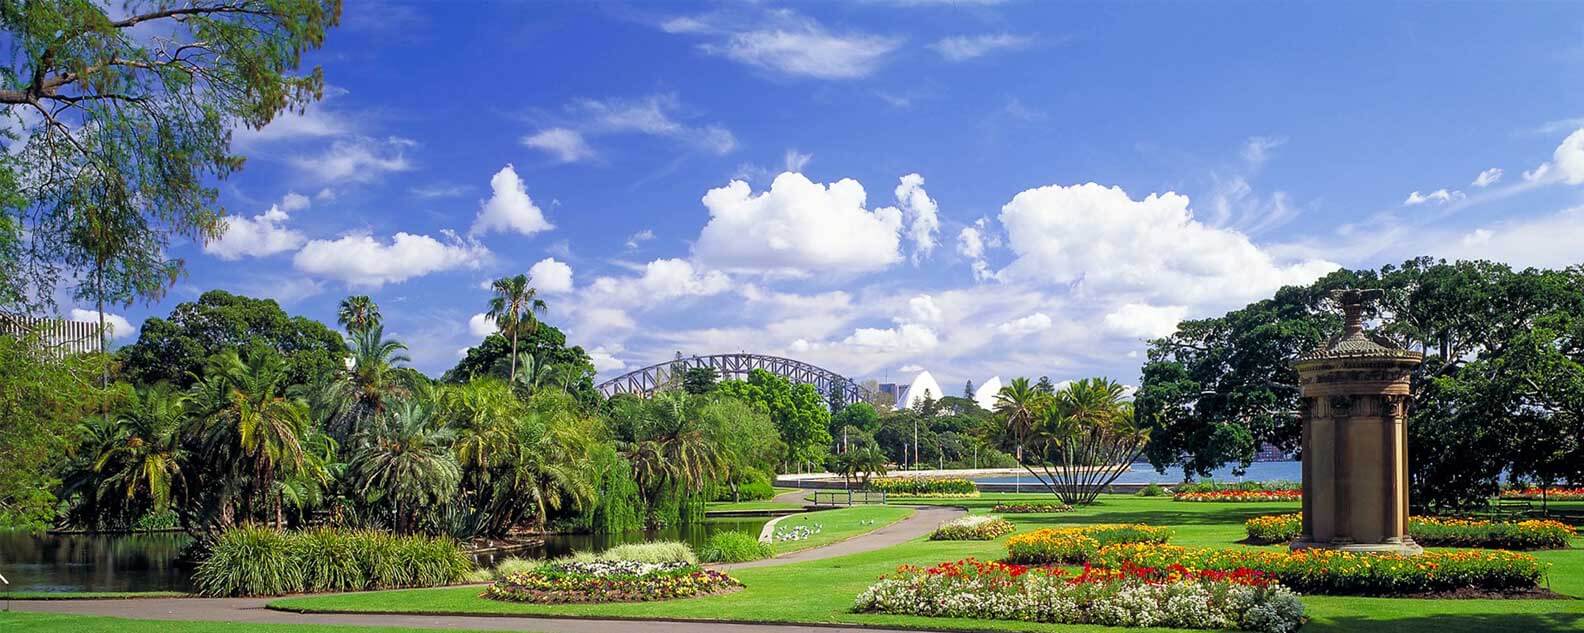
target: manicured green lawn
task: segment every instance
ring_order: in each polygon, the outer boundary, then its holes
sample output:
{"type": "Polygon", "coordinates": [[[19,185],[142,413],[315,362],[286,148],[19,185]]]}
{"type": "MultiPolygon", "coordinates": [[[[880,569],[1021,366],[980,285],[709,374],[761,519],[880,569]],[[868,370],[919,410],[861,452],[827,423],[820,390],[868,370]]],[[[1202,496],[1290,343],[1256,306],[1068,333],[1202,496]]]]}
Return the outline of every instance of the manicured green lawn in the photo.
{"type": "MultiPolygon", "coordinates": [[[[285,608],[338,611],[576,615],[633,618],[660,617],[820,623],[840,623],[968,630],[1088,631],[1117,630],[1093,627],[849,613],[854,598],[879,576],[904,563],[925,565],[972,556],[988,560],[1004,556],[1004,537],[994,542],[932,542],[921,539],[883,550],[804,563],[738,570],[732,573],[748,586],[735,594],[669,602],[583,605],[529,605],[481,599],[477,588],[387,592],[284,599],[271,604],[285,608]]],[[[1304,633],[1399,631],[1445,633],[1503,630],[1518,631],[1584,631],[1584,600],[1426,600],[1314,596],[1303,599],[1312,621],[1303,629],[1304,633]]],[[[1023,531],[1054,526],[1133,521],[1173,527],[1175,544],[1232,547],[1245,536],[1242,521],[1256,515],[1296,511],[1296,503],[1176,503],[1165,497],[1104,496],[1098,505],[1058,514],[1005,515],[1023,531]]],[[[1553,564],[1549,579],[1552,590],[1572,596],[1584,596],[1584,549],[1535,553],[1537,557],[1553,564]]],[[[1049,502],[1049,495],[988,494],[976,499],[936,500],[940,504],[966,506],[983,513],[994,503],[1010,501],[1049,502]]],[[[1584,540],[1575,539],[1575,548],[1584,547],[1584,540]]]]}
{"type": "Polygon", "coordinates": [[[759,500],[755,501],[731,502],[711,502],[706,505],[706,512],[731,511],[778,510],[800,510],[804,505],[800,503],[783,503],[770,500],[759,500]]]}
{"type": "Polygon", "coordinates": [[[782,554],[825,545],[875,530],[905,518],[915,512],[911,508],[892,506],[855,506],[847,508],[833,509],[785,517],[776,524],[776,528],[790,530],[800,526],[819,526],[821,531],[803,540],[773,543],[776,553],[782,554]]]}
{"type": "Polygon", "coordinates": [[[294,624],[266,624],[215,622],[189,622],[127,619],[107,617],[40,613],[0,612],[0,631],[25,631],[29,633],[413,633],[434,631],[430,629],[294,624]]]}

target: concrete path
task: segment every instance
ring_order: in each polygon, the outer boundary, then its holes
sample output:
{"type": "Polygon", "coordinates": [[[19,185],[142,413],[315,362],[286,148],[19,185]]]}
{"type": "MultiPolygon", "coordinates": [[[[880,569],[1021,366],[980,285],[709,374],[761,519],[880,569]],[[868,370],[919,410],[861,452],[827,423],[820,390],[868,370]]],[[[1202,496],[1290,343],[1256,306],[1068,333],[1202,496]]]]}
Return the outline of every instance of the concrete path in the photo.
{"type": "MultiPolygon", "coordinates": [[[[534,631],[544,633],[787,633],[800,630],[842,633],[868,633],[877,629],[848,627],[777,624],[742,624],[721,622],[587,619],[522,616],[487,617],[366,614],[300,614],[267,609],[270,598],[153,598],[149,599],[12,601],[13,610],[20,611],[109,616],[136,619],[182,621],[215,621],[237,623],[318,624],[464,630],[534,631]]],[[[964,514],[960,508],[921,506],[910,516],[874,531],[825,546],[808,549],[765,560],[717,566],[726,570],[796,563],[847,555],[893,546],[931,532],[939,523],[964,514]]],[[[775,499],[797,501],[806,491],[781,494],[775,499]]]]}

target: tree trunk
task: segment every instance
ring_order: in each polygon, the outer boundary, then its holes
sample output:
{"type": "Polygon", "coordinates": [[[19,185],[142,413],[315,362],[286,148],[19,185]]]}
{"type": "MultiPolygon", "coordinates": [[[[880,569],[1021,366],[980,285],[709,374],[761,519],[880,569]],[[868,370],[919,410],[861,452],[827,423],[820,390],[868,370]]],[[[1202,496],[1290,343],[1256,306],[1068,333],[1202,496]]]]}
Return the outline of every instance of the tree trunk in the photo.
{"type": "Polygon", "coordinates": [[[509,382],[515,385],[515,380],[517,369],[517,355],[518,343],[517,328],[514,323],[512,330],[512,339],[509,382]]]}

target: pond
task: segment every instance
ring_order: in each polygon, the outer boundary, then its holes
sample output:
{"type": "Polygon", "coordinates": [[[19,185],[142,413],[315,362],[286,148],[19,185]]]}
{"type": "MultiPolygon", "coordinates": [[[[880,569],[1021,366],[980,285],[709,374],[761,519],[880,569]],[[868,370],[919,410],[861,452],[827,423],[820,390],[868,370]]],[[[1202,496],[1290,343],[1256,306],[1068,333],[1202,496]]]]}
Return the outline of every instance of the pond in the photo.
{"type": "MultiPolygon", "coordinates": [[[[42,534],[0,530],[0,573],[10,581],[9,587],[0,586],[0,590],[61,592],[70,591],[191,591],[191,567],[182,557],[192,540],[185,533],[101,534],[42,534]]],[[[710,519],[653,531],[639,531],[617,534],[569,534],[547,535],[544,545],[506,553],[480,554],[475,562],[486,567],[505,557],[536,558],[555,557],[578,551],[600,551],[622,543],[673,540],[685,541],[696,549],[717,531],[742,531],[757,536],[768,517],[710,519]]]]}

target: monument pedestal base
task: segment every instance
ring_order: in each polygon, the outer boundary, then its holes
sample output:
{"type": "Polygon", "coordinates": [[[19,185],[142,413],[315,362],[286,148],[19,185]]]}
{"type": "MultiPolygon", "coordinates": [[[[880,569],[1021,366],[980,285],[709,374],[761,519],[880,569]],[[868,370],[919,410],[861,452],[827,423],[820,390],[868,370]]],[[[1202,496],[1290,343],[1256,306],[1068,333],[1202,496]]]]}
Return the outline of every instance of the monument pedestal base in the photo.
{"type": "Polygon", "coordinates": [[[1413,541],[1412,537],[1403,537],[1400,541],[1395,539],[1380,543],[1359,543],[1348,541],[1315,542],[1301,539],[1290,544],[1291,550],[1295,551],[1309,549],[1327,549],[1354,553],[1416,555],[1423,553],[1423,548],[1413,541]]]}

